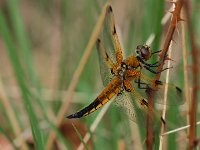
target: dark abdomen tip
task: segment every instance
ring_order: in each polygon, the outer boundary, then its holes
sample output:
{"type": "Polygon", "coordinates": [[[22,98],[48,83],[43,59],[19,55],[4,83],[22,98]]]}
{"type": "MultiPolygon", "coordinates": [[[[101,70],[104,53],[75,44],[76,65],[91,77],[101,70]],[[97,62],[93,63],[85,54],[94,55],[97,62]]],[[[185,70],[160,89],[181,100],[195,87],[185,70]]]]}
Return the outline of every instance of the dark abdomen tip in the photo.
{"type": "Polygon", "coordinates": [[[83,116],[79,114],[81,113],[74,113],[76,114],[72,114],[65,117],[69,119],[77,118],[81,118],[83,116]]]}
{"type": "Polygon", "coordinates": [[[70,119],[74,118],[74,115],[73,114],[71,115],[66,116],[66,118],[70,119]]]}

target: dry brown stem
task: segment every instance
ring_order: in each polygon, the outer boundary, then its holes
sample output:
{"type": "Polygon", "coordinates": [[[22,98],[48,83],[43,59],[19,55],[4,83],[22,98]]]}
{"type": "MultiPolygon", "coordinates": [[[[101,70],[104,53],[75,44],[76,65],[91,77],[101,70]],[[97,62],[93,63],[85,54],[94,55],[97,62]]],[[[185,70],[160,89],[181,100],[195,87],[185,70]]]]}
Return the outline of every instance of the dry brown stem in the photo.
{"type": "Polygon", "coordinates": [[[189,7],[189,1],[185,0],[184,1],[184,7],[186,15],[188,28],[189,38],[191,50],[192,58],[192,72],[193,76],[192,81],[193,86],[192,88],[193,94],[192,92],[192,97],[190,105],[189,116],[189,121],[190,125],[189,132],[189,144],[188,148],[189,150],[194,149],[196,141],[195,133],[196,121],[196,116],[197,102],[198,84],[198,71],[199,73],[198,66],[199,63],[198,58],[198,49],[195,42],[195,38],[193,29],[192,24],[191,13],[190,15],[191,10],[189,7]]]}
{"type": "Polygon", "coordinates": [[[28,150],[28,148],[25,141],[21,135],[21,130],[16,118],[15,112],[14,112],[12,107],[10,103],[9,104],[9,99],[8,99],[5,91],[4,88],[1,78],[0,76],[0,99],[2,103],[3,107],[4,107],[8,116],[8,118],[10,122],[14,132],[17,138],[19,138],[20,144],[21,144],[20,148],[23,150],[28,150]]]}
{"type": "MultiPolygon", "coordinates": [[[[171,40],[172,41],[175,29],[176,29],[178,21],[182,20],[181,19],[180,17],[180,13],[183,3],[183,1],[181,0],[179,0],[173,4],[175,4],[175,9],[172,13],[172,19],[169,26],[166,37],[163,47],[163,48],[160,55],[160,61],[162,61],[167,53],[167,52],[169,48],[171,40]]],[[[146,149],[148,150],[152,150],[153,148],[153,136],[154,138],[153,129],[153,125],[152,118],[153,114],[152,109],[148,109],[147,122],[146,142],[146,149]]],[[[155,94],[155,91],[151,91],[148,96],[148,101],[150,106],[153,106],[153,98],[155,94]]],[[[154,78],[154,80],[159,80],[161,74],[156,74],[154,78]]],[[[157,70],[158,71],[162,70],[164,63],[158,67],[157,70]]],[[[155,86],[155,84],[153,88],[157,88],[155,86]]]]}

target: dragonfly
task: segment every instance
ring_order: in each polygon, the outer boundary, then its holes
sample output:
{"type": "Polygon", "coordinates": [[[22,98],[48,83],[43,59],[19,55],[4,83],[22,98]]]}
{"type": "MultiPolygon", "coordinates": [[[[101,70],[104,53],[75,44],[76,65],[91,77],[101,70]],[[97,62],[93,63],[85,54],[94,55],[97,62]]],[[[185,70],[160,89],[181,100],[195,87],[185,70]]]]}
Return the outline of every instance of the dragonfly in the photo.
{"type": "MultiPolygon", "coordinates": [[[[163,71],[171,68],[165,68],[158,72],[153,69],[164,63],[164,60],[158,61],[154,63],[148,63],[147,61],[154,55],[158,54],[161,51],[152,52],[150,47],[147,45],[138,45],[136,48],[136,55],[131,55],[125,59],[123,57],[122,50],[116,30],[114,19],[113,11],[111,6],[108,6],[106,10],[105,25],[106,27],[104,32],[108,38],[104,42],[98,37],[96,44],[98,52],[100,66],[100,70],[103,83],[105,87],[102,92],[98,95],[94,101],[79,111],[73,114],[66,116],[69,119],[76,118],[80,118],[88,115],[94,112],[115,97],[114,102],[120,107],[122,107],[123,111],[133,120],[135,120],[135,114],[132,109],[132,102],[135,101],[138,108],[139,108],[143,111],[147,111],[150,106],[149,105],[146,97],[144,96],[145,94],[141,95],[142,92],[137,92],[142,90],[146,94],[150,90],[157,90],[159,94],[159,92],[162,87],[166,85],[166,83],[159,81],[154,81],[150,78],[142,73],[143,68],[144,69],[155,74],[161,73],[163,71]],[[105,47],[104,43],[108,45],[107,42],[109,39],[112,46],[105,47]],[[157,89],[152,89],[153,85],[157,89]],[[129,96],[130,94],[134,99],[129,96]]],[[[175,86],[172,86],[170,93],[177,98],[181,98],[182,93],[181,89],[175,86]]]]}

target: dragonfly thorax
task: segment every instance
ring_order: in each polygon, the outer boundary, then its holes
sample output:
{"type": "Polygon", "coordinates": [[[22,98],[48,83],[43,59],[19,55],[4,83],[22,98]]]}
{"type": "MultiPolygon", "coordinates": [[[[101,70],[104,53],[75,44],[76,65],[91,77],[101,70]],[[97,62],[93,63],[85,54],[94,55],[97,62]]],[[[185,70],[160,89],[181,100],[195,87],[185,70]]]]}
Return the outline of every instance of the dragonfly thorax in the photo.
{"type": "Polygon", "coordinates": [[[119,67],[115,72],[112,72],[113,75],[116,76],[122,80],[127,79],[125,78],[130,77],[137,76],[138,74],[139,71],[140,73],[140,65],[138,61],[137,62],[135,57],[131,57],[129,58],[134,58],[134,60],[132,59],[127,59],[123,61],[119,67]],[[136,73],[130,73],[132,74],[127,73],[127,71],[131,71],[131,70],[135,72],[136,73]]]}
{"type": "Polygon", "coordinates": [[[126,59],[125,59],[123,63],[125,64],[127,69],[133,69],[133,70],[138,68],[139,66],[140,68],[140,63],[134,55],[130,56],[126,59]]]}

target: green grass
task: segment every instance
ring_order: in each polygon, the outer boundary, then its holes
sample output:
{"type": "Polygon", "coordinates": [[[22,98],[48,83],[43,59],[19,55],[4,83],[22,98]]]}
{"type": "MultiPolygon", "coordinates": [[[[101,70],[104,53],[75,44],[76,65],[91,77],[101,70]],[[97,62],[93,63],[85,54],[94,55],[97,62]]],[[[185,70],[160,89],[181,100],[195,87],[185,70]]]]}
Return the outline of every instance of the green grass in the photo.
{"type": "Polygon", "coordinates": [[[88,148],[85,142],[84,141],[83,137],[81,135],[78,130],[75,126],[76,125],[72,124],[73,127],[77,134],[77,135],[79,138],[81,142],[82,143],[83,143],[85,149],[88,150],[88,148]]]}
{"type": "Polygon", "coordinates": [[[19,60],[17,56],[16,51],[17,51],[12,40],[4,18],[1,12],[0,13],[0,23],[1,33],[4,39],[7,49],[8,56],[13,67],[13,69],[15,73],[16,79],[18,82],[19,87],[21,91],[22,97],[24,104],[25,108],[27,112],[31,127],[33,135],[34,142],[37,149],[44,149],[44,145],[42,135],[38,125],[39,124],[38,121],[37,117],[36,117],[32,106],[30,100],[29,95],[30,97],[30,92],[27,88],[26,84],[23,79],[24,77],[22,68],[21,68],[19,60]]]}
{"type": "MultiPolygon", "coordinates": [[[[133,128],[129,122],[128,118],[123,116],[119,110],[111,106],[95,130],[90,141],[90,146],[83,142],[84,135],[81,130],[87,131],[101,110],[97,111],[86,118],[77,121],[80,128],[76,125],[65,133],[55,126],[53,118],[57,115],[63,104],[64,95],[71,81],[73,75],[79,63],[92,32],[97,19],[105,2],[101,1],[92,1],[88,0],[82,1],[70,1],[64,0],[58,1],[50,1],[42,0],[37,2],[15,0],[7,0],[0,8],[0,43],[2,44],[1,71],[0,75],[8,98],[15,113],[15,116],[22,131],[30,127],[34,145],[36,150],[44,150],[50,131],[56,132],[56,142],[65,148],[72,149],[77,148],[78,145],[73,138],[69,136],[72,131],[77,139],[84,144],[85,148],[102,149],[102,147],[109,149],[117,149],[124,144],[126,149],[139,146],[134,144],[135,139],[133,135],[137,128],[133,128]],[[18,87],[19,96],[8,89],[13,86],[18,87]],[[48,127],[44,129],[39,126],[42,121],[46,122],[48,127]],[[45,94],[44,89],[51,89],[45,94]]],[[[156,37],[151,46],[153,51],[159,50],[162,46],[168,25],[162,27],[160,23],[166,9],[165,5],[170,3],[158,0],[151,1],[143,0],[144,1],[124,2],[122,6],[121,1],[110,1],[113,7],[115,19],[119,28],[122,33],[122,39],[126,56],[134,53],[135,47],[140,44],[144,44],[151,33],[155,33],[156,37]]],[[[78,110],[93,101],[95,97],[102,91],[103,85],[101,80],[96,47],[94,46],[85,66],[74,92],[74,96],[66,113],[69,114],[78,110]]],[[[21,149],[12,143],[16,137],[9,119],[6,119],[6,108],[0,103],[3,113],[0,114],[3,119],[0,128],[0,133],[5,136],[15,149],[21,149]]],[[[184,123],[176,126],[179,127],[185,123],[186,115],[180,115],[187,112],[182,112],[176,107],[170,107],[167,111],[167,119],[173,124],[180,123],[175,114],[179,114],[184,123]]],[[[176,33],[172,57],[176,61],[171,64],[173,65],[182,61],[181,40],[181,36],[176,33]]],[[[197,40],[200,36],[199,25],[199,10],[196,6],[200,5],[199,1],[193,1],[194,10],[192,9],[193,21],[197,40]]],[[[145,149],[146,124],[142,117],[139,117],[137,121],[140,135],[137,139],[145,149]]],[[[183,71],[182,62],[180,67],[174,67],[173,70],[178,69],[175,76],[172,76],[172,82],[180,84],[183,88],[183,71]]],[[[167,149],[176,148],[177,150],[181,143],[174,140],[179,133],[168,135],[168,140],[167,149]]],[[[154,150],[159,147],[159,130],[155,140],[154,150]]],[[[63,115],[63,123],[69,123],[71,126],[73,122],[67,120],[63,115]]],[[[141,115],[140,110],[135,110],[138,117],[141,115]]],[[[189,43],[187,39],[185,45],[189,48],[189,43]]],[[[188,60],[190,60],[190,50],[188,50],[188,60]]],[[[179,33],[181,31],[180,26],[178,26],[179,33]]],[[[196,134],[199,135],[199,127],[196,134]]],[[[169,101],[173,103],[173,98],[169,101]]],[[[199,46],[199,41],[196,42],[199,46]]]]}

